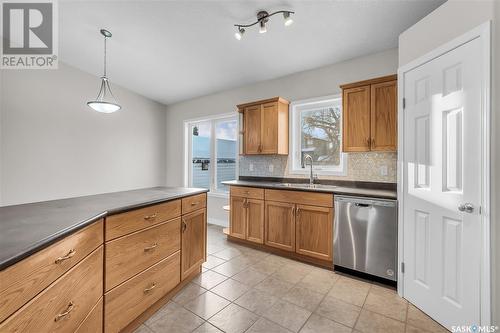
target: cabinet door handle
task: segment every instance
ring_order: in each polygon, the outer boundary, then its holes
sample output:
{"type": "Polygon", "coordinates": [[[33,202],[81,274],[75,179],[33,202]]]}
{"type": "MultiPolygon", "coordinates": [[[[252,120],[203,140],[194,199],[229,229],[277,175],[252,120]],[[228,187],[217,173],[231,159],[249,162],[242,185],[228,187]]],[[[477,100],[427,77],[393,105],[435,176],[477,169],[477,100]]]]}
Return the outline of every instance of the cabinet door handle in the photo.
{"type": "Polygon", "coordinates": [[[71,313],[74,308],[74,303],[71,301],[70,301],[65,311],[55,316],[54,321],[57,322],[62,319],[63,319],[71,313]]]}
{"type": "Polygon", "coordinates": [[[295,207],[292,207],[292,215],[296,215],[296,211],[295,207]]]}
{"type": "Polygon", "coordinates": [[[144,219],[147,221],[154,219],[157,217],[157,213],[153,213],[155,214],[145,216],[144,219]]]}
{"type": "Polygon", "coordinates": [[[184,219],[182,221],[182,232],[185,232],[186,228],[187,230],[187,225],[184,219]]]}
{"type": "Polygon", "coordinates": [[[69,259],[75,255],[76,254],[76,250],[75,249],[71,249],[65,256],[63,256],[56,258],[55,263],[56,264],[62,263],[64,261],[69,259]]]}
{"type": "Polygon", "coordinates": [[[153,250],[159,245],[155,242],[154,244],[148,247],[144,248],[144,252],[148,252],[153,250]]]}
{"type": "Polygon", "coordinates": [[[301,211],[300,208],[297,208],[296,211],[296,215],[299,216],[301,211]]]}
{"type": "Polygon", "coordinates": [[[156,287],[156,283],[152,283],[150,287],[148,287],[143,290],[144,294],[148,294],[149,293],[156,287]]]}
{"type": "Polygon", "coordinates": [[[372,138],[371,141],[371,147],[374,148],[375,146],[375,139],[372,138]]]}
{"type": "Polygon", "coordinates": [[[371,146],[371,142],[370,138],[367,138],[366,140],[368,148],[369,147],[371,146]]]}

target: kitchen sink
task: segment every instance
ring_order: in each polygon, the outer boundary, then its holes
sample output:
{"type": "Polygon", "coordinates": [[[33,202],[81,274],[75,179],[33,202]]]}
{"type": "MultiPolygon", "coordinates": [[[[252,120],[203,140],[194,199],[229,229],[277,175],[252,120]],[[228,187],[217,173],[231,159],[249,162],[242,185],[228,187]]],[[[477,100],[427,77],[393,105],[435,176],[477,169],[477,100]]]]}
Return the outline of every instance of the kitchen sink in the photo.
{"type": "Polygon", "coordinates": [[[330,188],[334,188],[338,186],[331,185],[315,184],[294,183],[280,183],[276,185],[280,187],[300,188],[318,188],[318,189],[322,188],[326,189],[330,188]]]}

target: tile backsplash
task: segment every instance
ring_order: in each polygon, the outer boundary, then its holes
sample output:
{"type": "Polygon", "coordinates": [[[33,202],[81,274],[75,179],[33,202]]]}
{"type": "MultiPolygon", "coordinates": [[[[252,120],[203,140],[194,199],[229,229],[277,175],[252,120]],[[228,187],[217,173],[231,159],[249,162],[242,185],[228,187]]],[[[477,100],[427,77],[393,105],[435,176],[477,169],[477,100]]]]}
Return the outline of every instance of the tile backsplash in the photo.
{"type": "MultiPolygon", "coordinates": [[[[389,182],[393,183],[397,181],[397,153],[385,152],[367,152],[363,153],[347,153],[347,176],[320,176],[321,179],[332,179],[362,181],[389,182]],[[386,175],[381,171],[386,168],[386,175]]],[[[308,178],[304,175],[290,174],[288,170],[288,156],[275,155],[269,156],[262,155],[252,156],[240,156],[239,165],[239,175],[244,176],[279,177],[308,178]]]]}

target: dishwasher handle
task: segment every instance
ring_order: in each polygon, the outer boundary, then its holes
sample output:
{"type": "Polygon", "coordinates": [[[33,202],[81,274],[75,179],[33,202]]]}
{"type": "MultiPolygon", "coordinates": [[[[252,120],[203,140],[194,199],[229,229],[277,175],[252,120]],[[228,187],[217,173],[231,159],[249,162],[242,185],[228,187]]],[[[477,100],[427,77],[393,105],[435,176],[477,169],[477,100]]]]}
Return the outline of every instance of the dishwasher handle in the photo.
{"type": "Polygon", "coordinates": [[[354,205],[358,207],[368,207],[372,206],[370,204],[360,203],[355,203],[354,205]]]}

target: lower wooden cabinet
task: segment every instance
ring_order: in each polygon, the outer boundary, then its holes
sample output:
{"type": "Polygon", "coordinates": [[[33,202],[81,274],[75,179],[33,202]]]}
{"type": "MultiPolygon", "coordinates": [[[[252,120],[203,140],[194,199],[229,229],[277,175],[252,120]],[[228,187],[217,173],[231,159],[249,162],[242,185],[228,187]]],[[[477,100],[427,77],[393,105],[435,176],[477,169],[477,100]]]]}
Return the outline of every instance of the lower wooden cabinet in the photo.
{"type": "Polygon", "coordinates": [[[231,210],[230,223],[230,232],[231,236],[242,239],[261,244],[264,243],[264,201],[262,200],[236,196],[231,196],[230,203],[231,210]]]}
{"type": "Polygon", "coordinates": [[[333,243],[332,239],[333,217],[333,210],[332,208],[303,205],[296,205],[296,252],[307,256],[330,261],[333,259],[333,243]]]}
{"type": "Polygon", "coordinates": [[[231,236],[242,239],[246,239],[246,202],[247,198],[236,196],[231,196],[230,203],[230,232],[231,236]]]}
{"type": "Polygon", "coordinates": [[[176,252],[117,287],[106,293],[104,297],[105,301],[104,311],[105,315],[105,333],[118,332],[124,328],[152,305],[159,300],[175,287],[180,281],[180,252],[176,252]]]}
{"type": "Polygon", "coordinates": [[[253,242],[262,244],[264,241],[264,226],[265,206],[263,200],[251,199],[247,199],[246,206],[246,239],[253,242]]]}
{"type": "Polygon", "coordinates": [[[103,299],[101,298],[91,311],[84,320],[75,332],[76,333],[101,333],[103,330],[103,299]]]}
{"type": "Polygon", "coordinates": [[[230,203],[230,236],[299,255],[291,255],[296,258],[318,262],[330,266],[333,260],[333,195],[328,193],[303,192],[299,191],[250,188],[246,191],[241,187],[233,186],[231,190],[230,203]],[[248,198],[251,192],[263,199],[248,198]],[[259,190],[263,191],[263,193],[256,192],[259,190]]]}
{"type": "Polygon", "coordinates": [[[183,280],[196,270],[198,270],[200,266],[206,259],[206,209],[201,209],[189,214],[183,215],[181,226],[181,247],[182,251],[181,268],[181,278],[183,280]]]}
{"type": "Polygon", "coordinates": [[[12,315],[0,324],[0,332],[74,332],[80,325],[103,294],[103,250],[102,245],[89,255],[60,278],[12,315]]]}
{"type": "Polygon", "coordinates": [[[180,232],[181,219],[177,218],[134,233],[118,238],[106,243],[105,254],[105,267],[106,271],[105,280],[105,290],[108,291],[113,288],[164,258],[179,250],[181,245],[180,232]]]}
{"type": "Polygon", "coordinates": [[[269,246],[288,251],[295,251],[295,204],[281,202],[265,201],[265,244],[269,246]]]}

